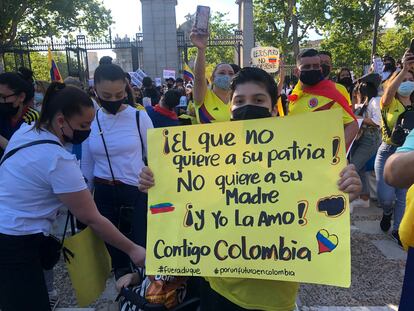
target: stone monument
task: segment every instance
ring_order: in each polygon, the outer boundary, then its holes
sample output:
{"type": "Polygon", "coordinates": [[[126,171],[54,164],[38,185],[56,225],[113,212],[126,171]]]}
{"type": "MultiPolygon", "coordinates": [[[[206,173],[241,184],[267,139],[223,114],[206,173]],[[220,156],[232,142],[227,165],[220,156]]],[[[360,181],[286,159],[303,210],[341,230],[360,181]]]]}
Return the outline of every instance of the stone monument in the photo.
{"type": "Polygon", "coordinates": [[[162,73],[164,69],[168,69],[175,70],[178,74],[178,59],[177,32],[175,8],[177,4],[177,0],[141,0],[142,6],[143,45],[143,69],[151,78],[162,77],[162,73]]]}
{"type": "Polygon", "coordinates": [[[253,19],[253,0],[237,0],[236,2],[239,6],[239,29],[243,31],[243,41],[241,51],[241,62],[240,66],[242,67],[249,66],[250,62],[250,53],[255,44],[254,34],[253,19]]]}

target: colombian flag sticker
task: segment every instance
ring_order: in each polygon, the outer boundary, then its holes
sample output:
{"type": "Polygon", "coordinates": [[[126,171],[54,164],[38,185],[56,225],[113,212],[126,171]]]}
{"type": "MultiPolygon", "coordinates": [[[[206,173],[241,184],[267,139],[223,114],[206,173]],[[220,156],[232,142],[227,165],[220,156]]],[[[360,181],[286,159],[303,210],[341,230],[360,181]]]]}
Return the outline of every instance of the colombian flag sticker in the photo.
{"type": "Polygon", "coordinates": [[[171,212],[174,211],[175,208],[172,203],[162,203],[158,204],[150,206],[150,208],[151,214],[155,214],[171,212]]]}

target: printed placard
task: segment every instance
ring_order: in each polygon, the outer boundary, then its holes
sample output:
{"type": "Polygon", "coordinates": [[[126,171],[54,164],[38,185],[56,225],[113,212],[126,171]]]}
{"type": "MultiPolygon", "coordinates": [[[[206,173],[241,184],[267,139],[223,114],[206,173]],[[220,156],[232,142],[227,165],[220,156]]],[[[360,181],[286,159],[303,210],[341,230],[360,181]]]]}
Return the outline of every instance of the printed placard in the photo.
{"type": "Polygon", "coordinates": [[[163,72],[163,78],[166,79],[171,78],[175,79],[176,72],[174,70],[170,70],[164,69],[163,72]]]}

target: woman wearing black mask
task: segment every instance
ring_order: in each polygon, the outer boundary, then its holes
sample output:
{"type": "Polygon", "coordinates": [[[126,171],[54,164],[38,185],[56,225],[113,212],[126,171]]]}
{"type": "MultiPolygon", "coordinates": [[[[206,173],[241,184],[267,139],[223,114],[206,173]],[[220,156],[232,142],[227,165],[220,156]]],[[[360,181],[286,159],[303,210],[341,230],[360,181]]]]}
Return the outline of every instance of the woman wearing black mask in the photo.
{"type": "Polygon", "coordinates": [[[0,157],[2,156],[10,138],[21,126],[23,124],[31,124],[38,119],[39,115],[37,111],[29,106],[29,104],[33,98],[34,94],[34,87],[24,80],[19,74],[13,73],[4,73],[0,75],[0,157]]]}
{"type": "Polygon", "coordinates": [[[46,254],[42,252],[42,247],[60,208],[67,207],[77,219],[88,225],[99,236],[105,241],[127,253],[133,262],[142,266],[145,258],[145,250],[126,238],[104,217],[100,215],[85,182],[75,157],[64,149],[66,142],[80,143],[88,136],[91,124],[95,116],[95,110],[91,99],[81,90],[58,83],[52,83],[45,95],[40,118],[33,127],[21,127],[11,138],[0,166],[0,307],[1,311],[24,311],[29,310],[50,311],[48,295],[42,269],[42,260],[46,254]]]}
{"type": "MultiPolygon", "coordinates": [[[[81,162],[84,175],[87,178],[91,191],[94,187],[94,198],[99,211],[124,233],[140,245],[145,246],[146,234],[146,197],[138,189],[138,175],[144,165],[147,147],[146,133],[149,128],[154,127],[146,111],[138,111],[132,105],[136,106],[134,102],[130,102],[126,89],[127,83],[124,72],[119,66],[112,64],[106,64],[98,67],[95,71],[94,78],[96,98],[101,108],[97,111],[95,120],[92,124],[89,140],[85,142],[81,162]]],[[[108,247],[112,260],[112,265],[115,270],[115,277],[118,278],[128,272],[129,260],[128,255],[112,247],[108,247]]]]}
{"type": "Polygon", "coordinates": [[[347,68],[343,67],[344,68],[341,68],[338,74],[338,83],[344,86],[347,90],[350,95],[352,94],[354,86],[353,82],[352,77],[351,71],[347,68]]]}

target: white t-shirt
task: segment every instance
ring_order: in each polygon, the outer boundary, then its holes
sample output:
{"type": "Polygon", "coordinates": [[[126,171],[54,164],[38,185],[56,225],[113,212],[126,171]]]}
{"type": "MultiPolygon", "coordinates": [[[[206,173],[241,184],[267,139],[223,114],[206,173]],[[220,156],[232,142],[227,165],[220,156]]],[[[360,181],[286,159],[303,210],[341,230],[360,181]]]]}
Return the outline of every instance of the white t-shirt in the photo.
{"type": "MultiPolygon", "coordinates": [[[[381,115],[380,102],[381,97],[373,97],[368,104],[363,117],[372,119],[373,122],[380,127],[381,125],[382,119],[381,115]]],[[[356,108],[362,107],[362,105],[356,105],[356,108]]]]}
{"type": "MultiPolygon", "coordinates": [[[[137,110],[130,106],[115,115],[106,113],[102,110],[97,113],[102,129],[115,179],[129,185],[138,186],[138,177],[141,170],[145,165],[142,159],[142,154],[140,138],[137,125],[136,116],[137,110]]],[[[112,178],[104,147],[97,122],[96,117],[92,124],[90,137],[85,141],[82,155],[81,166],[84,176],[87,178],[89,187],[92,188],[93,184],[93,177],[96,177],[111,181],[112,178]]],[[[148,115],[145,111],[140,111],[140,128],[145,152],[147,152],[147,130],[154,127],[148,115]]]]}
{"type": "MultiPolygon", "coordinates": [[[[53,222],[56,218],[58,209],[64,207],[63,203],[58,199],[57,194],[71,193],[87,189],[85,182],[75,157],[60,146],[52,144],[41,144],[22,149],[6,160],[0,167],[0,233],[11,235],[26,235],[40,233],[49,234],[53,222]]],[[[59,142],[58,138],[53,134],[47,131],[37,131],[28,126],[22,126],[12,137],[6,149],[5,154],[11,150],[30,142],[40,140],[51,140],[59,142]]]]}

